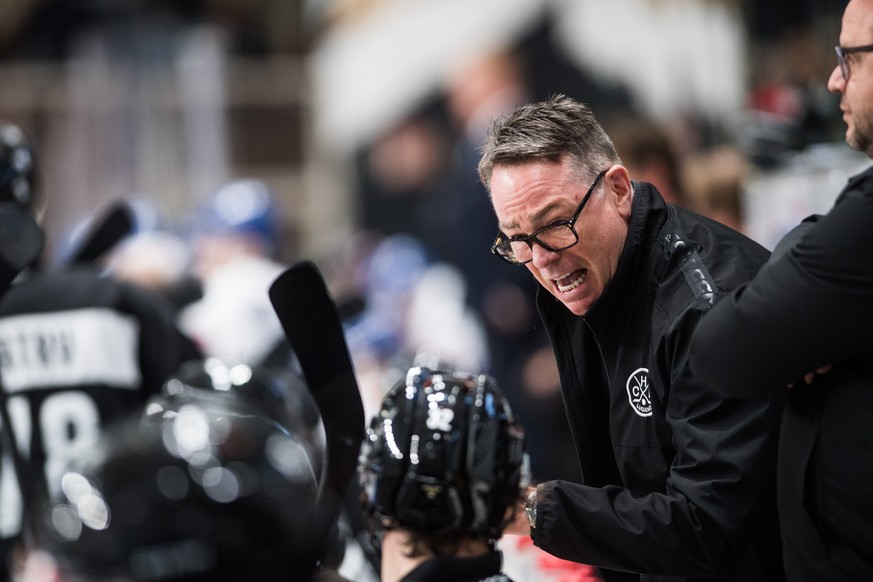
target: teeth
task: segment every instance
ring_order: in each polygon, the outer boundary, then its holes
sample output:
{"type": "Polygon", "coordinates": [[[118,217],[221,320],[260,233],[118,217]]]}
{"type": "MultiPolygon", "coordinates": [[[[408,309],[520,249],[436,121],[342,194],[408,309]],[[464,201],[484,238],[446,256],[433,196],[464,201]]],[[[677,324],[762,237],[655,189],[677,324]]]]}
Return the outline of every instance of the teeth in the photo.
{"type": "Polygon", "coordinates": [[[560,292],[567,292],[572,290],[576,288],[581,285],[584,281],[586,273],[586,270],[580,270],[577,277],[569,283],[563,284],[561,282],[568,278],[572,273],[566,275],[555,281],[556,286],[560,292]]]}

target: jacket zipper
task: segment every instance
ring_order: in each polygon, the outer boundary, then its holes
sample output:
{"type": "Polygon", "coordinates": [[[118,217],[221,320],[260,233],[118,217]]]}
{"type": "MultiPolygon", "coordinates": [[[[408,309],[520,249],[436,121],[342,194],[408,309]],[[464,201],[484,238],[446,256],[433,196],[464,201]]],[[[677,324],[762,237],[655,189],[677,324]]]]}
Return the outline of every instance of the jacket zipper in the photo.
{"type": "MultiPolygon", "coordinates": [[[[611,399],[612,383],[606,359],[598,337],[586,318],[583,318],[584,323],[591,333],[598,350],[606,377],[608,393],[608,406],[611,406],[611,399]]],[[[607,423],[607,427],[611,446],[614,451],[615,448],[611,427],[611,423],[608,419],[607,423]]],[[[643,575],[641,572],[639,575],[640,582],[643,582],[643,575]]]]}

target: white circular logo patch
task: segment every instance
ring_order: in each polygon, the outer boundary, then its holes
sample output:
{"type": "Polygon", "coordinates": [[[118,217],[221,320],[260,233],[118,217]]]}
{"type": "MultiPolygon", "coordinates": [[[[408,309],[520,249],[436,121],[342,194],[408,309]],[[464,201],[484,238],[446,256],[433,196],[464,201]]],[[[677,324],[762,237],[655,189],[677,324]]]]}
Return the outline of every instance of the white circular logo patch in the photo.
{"type": "Polygon", "coordinates": [[[626,384],[626,388],[630,404],[635,413],[643,417],[651,416],[652,412],[652,401],[647,368],[639,368],[630,375],[626,384]]]}

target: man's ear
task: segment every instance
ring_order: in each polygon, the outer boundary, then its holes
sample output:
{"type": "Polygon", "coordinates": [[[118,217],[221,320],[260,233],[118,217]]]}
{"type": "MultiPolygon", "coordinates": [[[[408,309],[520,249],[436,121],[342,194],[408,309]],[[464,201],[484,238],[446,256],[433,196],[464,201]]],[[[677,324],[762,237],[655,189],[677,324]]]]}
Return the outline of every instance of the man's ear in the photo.
{"type": "Polygon", "coordinates": [[[614,203],[621,216],[626,219],[630,218],[632,210],[633,187],[627,169],[621,165],[615,165],[609,169],[604,177],[605,184],[614,198],[614,203]]]}

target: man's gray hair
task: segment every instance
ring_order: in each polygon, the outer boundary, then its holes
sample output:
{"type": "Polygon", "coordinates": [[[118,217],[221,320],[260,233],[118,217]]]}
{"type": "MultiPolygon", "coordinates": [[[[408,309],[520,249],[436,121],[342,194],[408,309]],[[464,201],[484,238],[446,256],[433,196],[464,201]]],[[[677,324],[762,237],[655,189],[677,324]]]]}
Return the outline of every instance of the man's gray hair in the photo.
{"type": "Polygon", "coordinates": [[[545,101],[524,105],[513,112],[494,121],[488,136],[481,148],[482,156],[478,165],[478,171],[481,182],[490,191],[491,176],[495,166],[520,164],[535,161],[548,161],[559,163],[566,158],[570,159],[574,170],[580,174],[580,178],[592,179],[598,172],[621,162],[612,142],[588,106],[561,94],[556,94],[545,101]]]}

